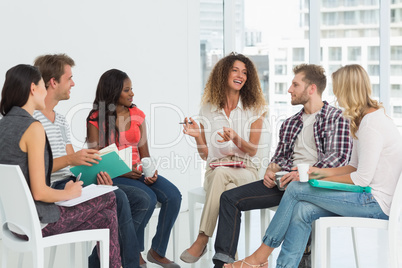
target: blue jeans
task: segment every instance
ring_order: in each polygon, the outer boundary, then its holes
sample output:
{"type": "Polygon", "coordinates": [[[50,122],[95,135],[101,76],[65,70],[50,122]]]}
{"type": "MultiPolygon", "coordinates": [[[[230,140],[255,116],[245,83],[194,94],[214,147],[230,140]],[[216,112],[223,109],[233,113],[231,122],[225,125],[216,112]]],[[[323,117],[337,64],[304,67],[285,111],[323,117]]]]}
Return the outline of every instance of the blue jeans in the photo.
{"type": "MultiPolygon", "coordinates": [[[[139,268],[139,260],[140,248],[136,231],[136,224],[137,228],[143,220],[147,213],[150,201],[150,199],[146,193],[140,189],[124,185],[118,185],[119,189],[115,190],[114,192],[116,196],[116,207],[118,219],[119,237],[120,250],[122,265],[124,267],[128,267],[139,268]]],[[[100,267],[99,258],[95,247],[89,258],[89,268],[96,268],[100,267]]],[[[56,189],[64,189],[66,183],[71,180],[75,181],[75,177],[71,177],[69,178],[55,183],[51,186],[56,189]]]]}
{"type": "Polygon", "coordinates": [[[149,207],[148,207],[147,212],[142,222],[139,226],[137,232],[137,236],[140,247],[140,251],[144,251],[144,231],[145,227],[152,215],[157,201],[161,203],[161,209],[159,215],[156,233],[152,240],[151,248],[162,257],[165,257],[171,231],[180,210],[181,200],[181,194],[177,187],[168,180],[159,174],[158,178],[154,184],[150,185],[146,185],[144,182],[144,176],[137,180],[135,180],[123,177],[118,177],[112,180],[117,184],[133,186],[146,192],[150,199],[149,207]]]}
{"type": "Polygon", "coordinates": [[[223,192],[220,199],[220,203],[218,227],[215,242],[215,255],[213,256],[213,260],[216,266],[222,267],[223,263],[230,263],[234,262],[238,244],[241,220],[241,211],[246,211],[256,209],[263,209],[279,205],[279,204],[284,192],[279,191],[277,187],[269,188],[263,185],[263,181],[260,180],[223,192]]]}
{"type": "Polygon", "coordinates": [[[375,218],[380,219],[388,219],[388,216],[384,213],[371,193],[360,193],[339,191],[326,189],[314,188],[307,183],[291,182],[287,188],[278,208],[263,238],[263,243],[270,247],[276,248],[282,244],[282,248],[277,260],[277,267],[297,267],[301,259],[308,239],[311,232],[313,221],[321,217],[338,216],[375,218]]]}

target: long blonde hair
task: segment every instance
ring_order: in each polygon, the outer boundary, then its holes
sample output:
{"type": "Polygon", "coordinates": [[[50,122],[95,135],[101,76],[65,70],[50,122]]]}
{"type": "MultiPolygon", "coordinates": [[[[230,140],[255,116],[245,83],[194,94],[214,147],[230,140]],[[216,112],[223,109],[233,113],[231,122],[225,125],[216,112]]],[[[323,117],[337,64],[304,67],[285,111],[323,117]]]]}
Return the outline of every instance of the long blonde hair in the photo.
{"type": "Polygon", "coordinates": [[[229,73],[235,61],[240,61],[245,64],[247,71],[247,80],[240,92],[241,99],[244,108],[255,108],[258,110],[262,110],[266,104],[258,76],[257,70],[252,61],[247,57],[241,54],[232,53],[217,62],[210,75],[203,94],[201,104],[211,103],[213,105],[219,108],[223,108],[226,103],[226,97],[229,73]]]}
{"type": "Polygon", "coordinates": [[[342,67],[332,74],[333,86],[333,92],[337,99],[339,105],[345,109],[343,113],[346,118],[350,119],[350,128],[352,137],[357,138],[356,133],[362,120],[368,109],[373,108],[377,109],[383,106],[379,102],[371,98],[371,84],[367,72],[360,65],[355,64],[342,67]]]}

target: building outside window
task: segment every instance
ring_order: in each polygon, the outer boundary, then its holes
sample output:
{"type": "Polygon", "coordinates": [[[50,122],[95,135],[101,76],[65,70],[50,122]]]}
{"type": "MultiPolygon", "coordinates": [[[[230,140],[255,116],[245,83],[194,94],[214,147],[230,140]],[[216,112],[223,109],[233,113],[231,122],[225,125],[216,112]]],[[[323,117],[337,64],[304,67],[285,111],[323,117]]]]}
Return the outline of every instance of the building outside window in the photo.
{"type": "Polygon", "coordinates": [[[328,48],[329,60],[332,61],[341,61],[342,59],[342,48],[340,47],[330,47],[328,48]]]}
{"type": "Polygon", "coordinates": [[[360,61],[361,59],[361,47],[348,47],[348,60],[351,61],[360,61]]]}

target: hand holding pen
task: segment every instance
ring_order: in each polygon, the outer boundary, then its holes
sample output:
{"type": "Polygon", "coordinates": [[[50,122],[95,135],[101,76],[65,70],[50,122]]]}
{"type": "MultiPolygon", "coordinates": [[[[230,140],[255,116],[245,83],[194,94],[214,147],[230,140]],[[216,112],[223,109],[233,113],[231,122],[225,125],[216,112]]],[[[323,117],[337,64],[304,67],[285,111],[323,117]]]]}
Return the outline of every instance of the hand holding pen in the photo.
{"type": "Polygon", "coordinates": [[[183,124],[183,133],[193,137],[196,138],[200,136],[200,128],[198,124],[197,124],[190,116],[189,121],[187,117],[186,117],[184,121],[184,123],[181,123],[179,124],[183,124]]]}

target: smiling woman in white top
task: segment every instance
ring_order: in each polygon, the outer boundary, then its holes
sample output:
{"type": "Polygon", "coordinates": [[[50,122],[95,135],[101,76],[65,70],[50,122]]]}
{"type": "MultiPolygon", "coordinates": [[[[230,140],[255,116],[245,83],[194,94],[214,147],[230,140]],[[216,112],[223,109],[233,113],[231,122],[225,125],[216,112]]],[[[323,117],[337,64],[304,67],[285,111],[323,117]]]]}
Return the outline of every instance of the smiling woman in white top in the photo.
{"type": "Polygon", "coordinates": [[[185,120],[184,133],[195,138],[197,145],[198,151],[202,159],[207,161],[207,167],[205,175],[204,188],[206,192],[206,198],[202,215],[199,233],[197,239],[190,248],[184,251],[180,258],[185,262],[190,263],[196,262],[205,253],[208,240],[213,234],[219,212],[219,202],[221,194],[225,191],[244,184],[258,180],[258,169],[251,159],[256,155],[261,134],[263,123],[267,108],[258,77],[257,71],[251,60],[241,54],[231,53],[217,63],[211,73],[203,95],[199,119],[199,125],[191,118],[185,120]],[[241,161],[245,164],[245,168],[219,167],[214,169],[210,168],[210,163],[228,162],[241,161]]]}
{"type": "Polygon", "coordinates": [[[341,68],[332,74],[333,84],[333,90],[340,106],[344,108],[344,116],[350,120],[350,131],[354,140],[350,165],[334,168],[321,168],[312,167],[309,171],[311,179],[318,178],[325,180],[352,184],[364,187],[371,186],[371,193],[363,192],[355,192],[337,191],[312,187],[308,183],[294,182],[290,183],[272,220],[267,230],[260,247],[250,256],[241,261],[231,264],[225,264],[225,267],[237,268],[242,267],[267,267],[267,260],[274,248],[281,246],[281,251],[277,260],[277,267],[297,267],[303,254],[305,246],[311,232],[312,222],[321,217],[335,216],[362,217],[384,219],[388,219],[393,195],[400,175],[402,171],[402,138],[394,123],[386,114],[381,104],[371,98],[371,83],[365,70],[359,65],[349,65],[341,68]]]}

